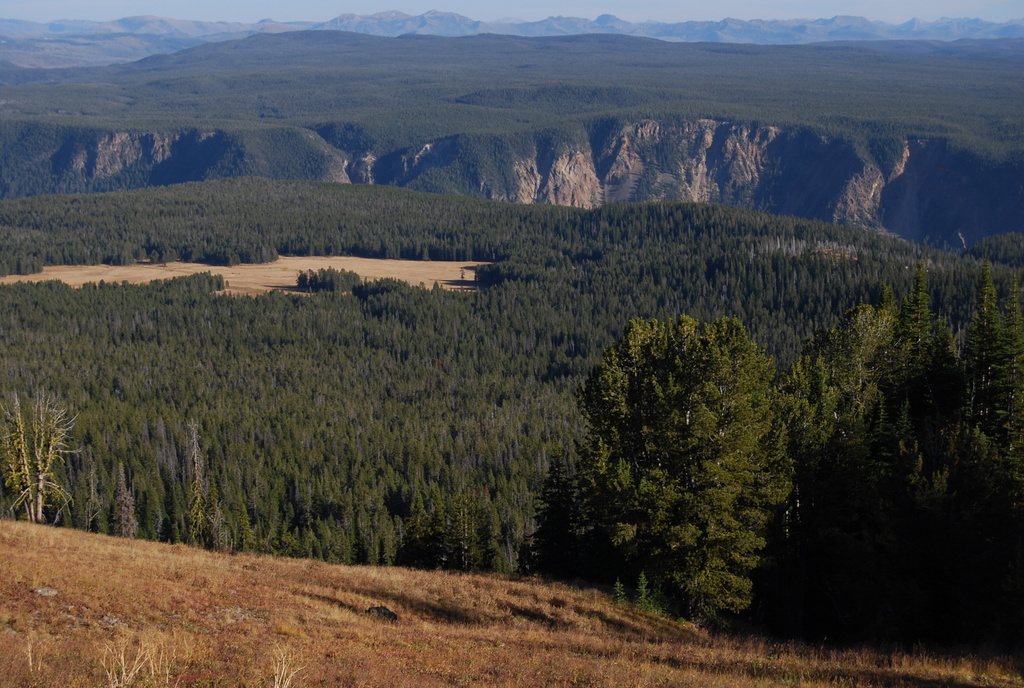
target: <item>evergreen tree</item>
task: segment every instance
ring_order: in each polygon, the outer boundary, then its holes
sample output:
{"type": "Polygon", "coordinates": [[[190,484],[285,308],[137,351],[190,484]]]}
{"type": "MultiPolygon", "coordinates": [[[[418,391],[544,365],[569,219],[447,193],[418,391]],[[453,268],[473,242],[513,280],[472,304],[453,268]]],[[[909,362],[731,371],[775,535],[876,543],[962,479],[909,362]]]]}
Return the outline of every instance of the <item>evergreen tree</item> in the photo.
{"type": "Polygon", "coordinates": [[[1006,386],[1007,356],[1006,340],[1003,334],[995,287],[992,279],[991,266],[986,260],[980,280],[978,300],[968,333],[964,356],[968,388],[969,412],[972,423],[992,439],[1003,435],[1005,416],[1006,386]]]}
{"type": "Polygon", "coordinates": [[[399,565],[420,568],[434,568],[437,564],[434,552],[435,548],[434,541],[438,536],[431,527],[431,519],[426,510],[422,494],[418,490],[413,498],[409,516],[405,520],[403,526],[404,530],[401,544],[399,548],[396,561],[399,565]]]}
{"type": "Polygon", "coordinates": [[[746,608],[751,600],[750,573],[757,564],[767,523],[789,490],[789,470],[774,423],[771,361],[748,338],[736,320],[723,319],[702,327],[696,320],[682,317],[671,323],[636,320],[630,322],[618,344],[606,350],[601,364],[590,376],[581,395],[581,406],[590,432],[581,457],[582,486],[594,517],[629,564],[650,574],[653,580],[683,600],[691,618],[703,621],[746,608]]]}
{"type": "Polygon", "coordinates": [[[188,531],[189,543],[202,546],[211,546],[211,531],[209,525],[209,487],[204,458],[199,445],[198,425],[194,421],[190,421],[188,427],[188,468],[190,472],[188,522],[188,531]]]}
{"type": "Polygon", "coordinates": [[[572,468],[562,456],[554,456],[540,496],[540,507],[537,514],[537,527],[533,535],[533,564],[536,571],[562,578],[570,578],[581,573],[581,548],[584,544],[583,517],[581,497],[572,468]]]}
{"type": "Polygon", "coordinates": [[[1003,368],[1001,375],[1004,385],[1004,400],[1002,406],[1002,431],[1006,439],[1008,456],[1019,462],[1024,456],[1024,318],[1020,296],[1020,286],[1018,276],[1014,275],[1005,309],[1005,324],[1002,330],[1004,355],[1003,368]]]}

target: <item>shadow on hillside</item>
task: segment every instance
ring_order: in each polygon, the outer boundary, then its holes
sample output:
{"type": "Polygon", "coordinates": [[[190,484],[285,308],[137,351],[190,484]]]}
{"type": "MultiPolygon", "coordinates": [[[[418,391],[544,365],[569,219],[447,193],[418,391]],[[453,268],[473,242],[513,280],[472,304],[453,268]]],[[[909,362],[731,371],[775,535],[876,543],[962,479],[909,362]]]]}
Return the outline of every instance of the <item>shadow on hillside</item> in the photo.
{"type": "Polygon", "coordinates": [[[508,610],[513,617],[524,619],[528,621],[545,625],[552,629],[565,628],[571,627],[571,624],[540,611],[514,605],[508,605],[508,610]]]}
{"type": "MultiPolygon", "coordinates": [[[[432,603],[400,593],[386,592],[375,589],[363,589],[355,588],[350,591],[378,601],[376,602],[392,608],[401,616],[407,614],[437,622],[466,625],[484,625],[492,620],[487,615],[456,607],[432,603]]],[[[345,603],[333,597],[302,591],[296,591],[297,594],[310,599],[329,604],[360,614],[366,611],[345,603]]]]}
{"type": "Polygon", "coordinates": [[[897,670],[847,667],[827,668],[818,668],[801,664],[797,666],[773,666],[762,659],[755,660],[733,659],[721,660],[686,657],[660,657],[655,661],[677,669],[691,670],[724,676],[741,675],[765,681],[771,684],[787,685],[806,682],[833,685],[859,685],[883,688],[978,688],[991,685],[985,678],[977,682],[967,680],[946,678],[928,678],[897,670]]]}
{"type": "Polygon", "coordinates": [[[298,595],[316,601],[341,608],[357,614],[365,612],[365,609],[359,609],[352,605],[347,604],[333,597],[302,591],[294,591],[298,595]]]}
{"type": "Polygon", "coordinates": [[[693,635],[693,630],[667,619],[645,619],[646,625],[615,617],[600,609],[591,609],[575,606],[572,611],[577,615],[596,620],[609,629],[627,638],[652,641],[668,638],[677,639],[691,639],[693,635]]]}

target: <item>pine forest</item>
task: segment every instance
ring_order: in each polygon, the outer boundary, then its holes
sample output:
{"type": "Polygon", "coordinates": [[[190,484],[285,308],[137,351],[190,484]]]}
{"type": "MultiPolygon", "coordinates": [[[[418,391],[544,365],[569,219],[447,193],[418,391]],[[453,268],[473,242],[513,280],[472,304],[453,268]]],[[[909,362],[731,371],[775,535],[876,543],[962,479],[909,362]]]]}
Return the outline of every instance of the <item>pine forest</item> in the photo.
{"type": "Polygon", "coordinates": [[[1017,276],[1024,250],[1019,234],[995,237],[960,255],[853,228],[709,205],[672,203],[614,204],[593,210],[506,204],[393,189],[246,178],[86,196],[43,196],[0,203],[3,271],[22,274],[52,264],[188,259],[217,264],[271,260],[279,255],[329,254],[484,261],[471,291],[454,291],[333,271],[296,275],[296,291],[245,297],[222,295],[223,280],[210,274],[139,285],[98,283],[77,290],[57,282],[0,286],[0,361],[5,397],[5,456],[4,503],[8,515],[121,536],[344,562],[553,575],[562,579],[637,585],[666,612],[715,626],[742,619],[787,637],[1017,643],[1024,620],[1024,484],[1021,467],[1024,334],[1017,276]]]}

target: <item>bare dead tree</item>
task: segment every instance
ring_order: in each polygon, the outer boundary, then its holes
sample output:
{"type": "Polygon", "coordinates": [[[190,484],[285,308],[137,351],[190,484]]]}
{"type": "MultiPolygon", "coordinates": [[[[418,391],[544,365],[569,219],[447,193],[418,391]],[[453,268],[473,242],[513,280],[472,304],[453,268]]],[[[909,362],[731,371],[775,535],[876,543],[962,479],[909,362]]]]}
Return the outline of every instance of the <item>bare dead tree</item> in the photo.
{"type": "Polygon", "coordinates": [[[117,485],[115,490],[114,509],[114,527],[115,535],[126,538],[135,538],[137,525],[135,514],[135,503],[133,491],[129,488],[123,463],[118,463],[118,470],[117,485]]]}
{"type": "Polygon", "coordinates": [[[67,418],[67,413],[50,395],[41,395],[35,399],[27,419],[22,409],[19,397],[15,395],[9,408],[2,407],[3,422],[0,431],[0,458],[5,475],[5,484],[15,493],[14,511],[22,507],[29,521],[42,524],[45,520],[44,510],[51,506],[59,507],[55,520],[71,501],[70,495],[57,481],[56,471],[66,455],[73,453],[66,445],[76,418],[67,418]]]}

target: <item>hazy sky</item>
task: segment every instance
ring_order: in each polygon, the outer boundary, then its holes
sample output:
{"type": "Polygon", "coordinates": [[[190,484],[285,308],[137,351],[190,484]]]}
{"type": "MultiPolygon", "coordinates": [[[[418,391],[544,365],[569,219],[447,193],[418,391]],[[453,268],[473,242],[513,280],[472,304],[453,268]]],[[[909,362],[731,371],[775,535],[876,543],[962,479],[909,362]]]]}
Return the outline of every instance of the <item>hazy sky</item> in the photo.
{"type": "Polygon", "coordinates": [[[838,15],[854,15],[896,24],[912,18],[974,17],[995,21],[1024,18],[1024,0],[797,0],[719,0],[713,3],[703,0],[522,0],[512,3],[496,0],[350,0],[346,2],[329,2],[325,0],[295,0],[289,3],[264,0],[4,0],[0,6],[0,18],[46,22],[59,19],[113,20],[129,16],[152,15],[172,18],[253,22],[266,18],[282,21],[325,21],[344,13],[367,14],[393,9],[416,15],[432,9],[455,12],[480,21],[508,17],[533,20],[559,15],[592,18],[607,13],[632,21],[652,20],[661,21],[716,20],[731,17],[743,19],[827,18],[838,15]]]}

